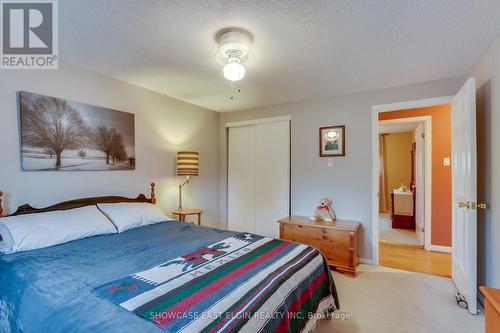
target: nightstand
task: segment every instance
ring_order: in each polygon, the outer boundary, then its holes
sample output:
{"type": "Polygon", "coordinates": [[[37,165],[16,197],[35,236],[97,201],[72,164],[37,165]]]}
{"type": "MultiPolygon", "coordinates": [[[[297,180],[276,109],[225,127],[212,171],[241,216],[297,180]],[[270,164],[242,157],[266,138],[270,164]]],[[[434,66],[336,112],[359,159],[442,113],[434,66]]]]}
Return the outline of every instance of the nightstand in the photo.
{"type": "Polygon", "coordinates": [[[185,209],[180,209],[172,210],[171,213],[178,216],[180,221],[182,222],[186,222],[185,221],[186,216],[191,215],[197,215],[198,217],[198,225],[201,225],[201,216],[203,212],[203,210],[201,209],[193,209],[183,208],[185,209]]]}

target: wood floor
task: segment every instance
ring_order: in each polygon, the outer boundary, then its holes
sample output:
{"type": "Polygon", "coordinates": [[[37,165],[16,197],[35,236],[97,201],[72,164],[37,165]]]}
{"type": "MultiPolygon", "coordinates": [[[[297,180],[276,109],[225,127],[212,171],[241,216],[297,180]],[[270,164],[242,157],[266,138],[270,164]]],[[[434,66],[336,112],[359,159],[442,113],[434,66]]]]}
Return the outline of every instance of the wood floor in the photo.
{"type": "Polygon", "coordinates": [[[382,266],[394,268],[409,271],[446,277],[451,277],[451,254],[447,253],[427,251],[421,248],[411,247],[383,242],[379,242],[379,264],[382,266]]]}

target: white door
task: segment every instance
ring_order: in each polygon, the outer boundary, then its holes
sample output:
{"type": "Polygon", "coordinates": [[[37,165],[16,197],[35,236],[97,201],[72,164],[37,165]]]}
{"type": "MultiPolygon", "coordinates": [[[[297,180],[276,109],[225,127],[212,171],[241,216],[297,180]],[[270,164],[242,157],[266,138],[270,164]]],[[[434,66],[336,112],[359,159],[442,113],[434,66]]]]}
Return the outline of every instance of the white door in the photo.
{"type": "Polygon", "coordinates": [[[255,169],[255,126],[242,126],[229,128],[228,161],[228,230],[255,233],[255,169]]]}
{"type": "Polygon", "coordinates": [[[415,129],[415,148],[416,152],[415,157],[415,186],[415,201],[416,205],[415,210],[416,232],[419,243],[424,245],[424,236],[425,214],[425,151],[424,124],[422,123],[415,129]]]}
{"type": "Polygon", "coordinates": [[[289,121],[281,121],[256,125],[256,213],[256,227],[255,231],[257,234],[264,235],[275,238],[279,238],[279,229],[278,220],[289,215],[289,191],[290,175],[289,171],[290,159],[290,131],[289,121]]]}
{"type": "Polygon", "coordinates": [[[466,83],[454,98],[452,102],[452,278],[459,292],[465,297],[470,312],[476,315],[477,309],[477,283],[476,279],[477,269],[477,225],[476,202],[477,191],[476,148],[476,129],[475,78],[469,78],[466,83]]]}

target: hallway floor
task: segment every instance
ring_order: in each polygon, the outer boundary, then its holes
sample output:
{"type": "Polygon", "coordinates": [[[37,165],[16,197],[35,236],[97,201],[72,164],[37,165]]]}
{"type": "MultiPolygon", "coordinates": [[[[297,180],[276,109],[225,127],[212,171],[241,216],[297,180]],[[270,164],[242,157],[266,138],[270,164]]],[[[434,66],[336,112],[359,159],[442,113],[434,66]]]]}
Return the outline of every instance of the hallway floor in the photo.
{"type": "Polygon", "coordinates": [[[390,217],[390,213],[379,213],[379,240],[385,242],[391,243],[395,243],[418,246],[421,245],[418,241],[417,236],[415,231],[410,229],[392,228],[390,217]]]}
{"type": "Polygon", "coordinates": [[[379,264],[382,266],[394,268],[402,270],[445,277],[451,277],[451,254],[447,253],[428,251],[426,251],[422,248],[379,242],[379,264]]]}

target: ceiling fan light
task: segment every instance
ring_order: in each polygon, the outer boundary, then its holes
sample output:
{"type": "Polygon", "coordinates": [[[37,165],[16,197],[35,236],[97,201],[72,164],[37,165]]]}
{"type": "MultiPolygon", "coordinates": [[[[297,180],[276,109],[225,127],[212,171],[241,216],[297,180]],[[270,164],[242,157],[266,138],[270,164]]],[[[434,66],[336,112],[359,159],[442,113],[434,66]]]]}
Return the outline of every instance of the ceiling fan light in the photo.
{"type": "Polygon", "coordinates": [[[224,76],[227,80],[234,81],[238,81],[244,78],[245,74],[245,67],[238,62],[231,62],[224,66],[223,71],[224,76]]]}

